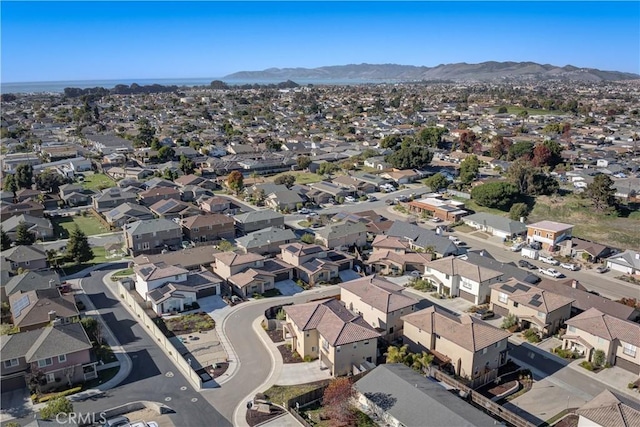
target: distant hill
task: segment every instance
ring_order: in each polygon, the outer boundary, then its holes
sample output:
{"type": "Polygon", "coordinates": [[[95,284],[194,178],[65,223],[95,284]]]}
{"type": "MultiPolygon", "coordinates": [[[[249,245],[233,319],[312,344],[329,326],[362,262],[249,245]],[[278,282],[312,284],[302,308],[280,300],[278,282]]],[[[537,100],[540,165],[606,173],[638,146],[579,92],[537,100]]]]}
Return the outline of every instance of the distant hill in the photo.
{"type": "Polygon", "coordinates": [[[224,76],[225,80],[323,80],[349,80],[416,81],[424,80],[428,81],[443,80],[457,81],[536,80],[575,80],[589,82],[611,81],[640,79],[640,75],[631,73],[612,71],[605,71],[588,68],[580,68],[569,65],[562,67],[546,64],[540,64],[532,62],[499,62],[491,61],[477,64],[458,63],[454,64],[444,64],[433,67],[387,64],[354,64],[338,66],[328,66],[316,68],[271,68],[261,71],[243,71],[224,76]]]}

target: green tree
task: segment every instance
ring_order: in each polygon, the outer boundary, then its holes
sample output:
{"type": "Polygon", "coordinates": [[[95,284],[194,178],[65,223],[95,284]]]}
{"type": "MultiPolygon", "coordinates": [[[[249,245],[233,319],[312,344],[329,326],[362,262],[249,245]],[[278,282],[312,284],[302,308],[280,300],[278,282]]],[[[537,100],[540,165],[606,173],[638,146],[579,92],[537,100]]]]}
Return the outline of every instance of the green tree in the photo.
{"type": "Polygon", "coordinates": [[[429,151],[428,147],[415,144],[408,141],[403,141],[401,148],[386,157],[386,161],[390,163],[394,167],[400,169],[423,169],[429,165],[433,157],[433,153],[429,151]]]}
{"type": "Polygon", "coordinates": [[[36,188],[39,190],[46,191],[52,193],[56,193],[59,191],[59,187],[70,182],[69,179],[57,173],[52,170],[46,170],[35,177],[36,188]]]}
{"type": "Polygon", "coordinates": [[[16,169],[15,177],[16,185],[20,188],[30,189],[33,183],[33,167],[29,164],[19,164],[16,169]]]}
{"type": "Polygon", "coordinates": [[[527,218],[530,212],[529,206],[524,203],[514,203],[511,207],[509,211],[509,218],[515,221],[519,221],[521,217],[522,218],[527,218]]]}
{"type": "Polygon", "coordinates": [[[530,159],[532,155],[534,146],[532,142],[528,141],[519,141],[511,146],[508,151],[507,160],[511,161],[523,157],[530,159]]]}
{"type": "Polygon", "coordinates": [[[436,148],[442,148],[443,140],[443,135],[448,131],[444,128],[436,127],[426,127],[419,132],[418,133],[416,139],[420,144],[425,145],[436,148]]]}
{"type": "Polygon", "coordinates": [[[604,351],[600,349],[597,349],[594,353],[593,358],[593,362],[595,366],[601,367],[605,365],[606,360],[606,356],[604,351]]]}
{"type": "Polygon", "coordinates": [[[218,250],[222,251],[223,252],[229,252],[233,251],[234,247],[232,243],[226,240],[222,240],[218,245],[218,250]]]}
{"type": "Polygon", "coordinates": [[[513,184],[506,182],[492,182],[480,185],[472,189],[471,194],[472,199],[482,206],[504,210],[508,210],[520,194],[517,188],[513,184]]]}
{"type": "Polygon", "coordinates": [[[297,161],[298,168],[303,170],[308,168],[311,162],[310,158],[308,156],[302,155],[300,156],[298,156],[297,161]]]}
{"type": "Polygon", "coordinates": [[[506,106],[502,106],[498,108],[497,113],[500,114],[505,114],[509,111],[508,110],[506,106]]]}
{"type": "Polygon", "coordinates": [[[427,185],[432,191],[436,192],[440,190],[448,187],[449,183],[448,179],[444,175],[440,173],[436,173],[424,181],[425,185],[427,185]]]}
{"type": "Polygon", "coordinates": [[[295,184],[296,178],[294,175],[290,174],[282,174],[275,178],[274,183],[280,185],[284,185],[288,188],[290,188],[295,184]]]}
{"type": "Polygon", "coordinates": [[[281,151],[282,143],[276,140],[269,138],[265,143],[267,150],[272,151],[281,151]]]}
{"type": "Polygon", "coordinates": [[[19,188],[13,175],[7,173],[4,179],[3,190],[9,192],[13,193],[14,197],[19,188]]]}
{"type": "Polygon", "coordinates": [[[89,244],[86,234],[76,225],[70,234],[67,244],[66,256],[78,265],[91,260],[94,256],[93,251],[89,244]]]}
{"type": "Polygon", "coordinates": [[[594,207],[597,212],[604,212],[615,208],[615,199],[614,195],[616,190],[612,187],[613,183],[612,179],[607,175],[603,174],[599,174],[595,176],[593,181],[586,187],[585,195],[592,200],[594,207]]]}
{"type": "Polygon", "coordinates": [[[404,363],[408,353],[408,345],[406,344],[400,347],[396,346],[388,346],[387,352],[386,363],[404,363]]]}
{"type": "Polygon", "coordinates": [[[0,238],[1,250],[5,250],[10,248],[11,246],[12,241],[11,240],[7,234],[2,228],[0,225],[0,238]]]}
{"type": "Polygon", "coordinates": [[[316,173],[320,175],[328,175],[338,170],[339,166],[331,162],[325,162],[321,164],[320,165],[316,173]]]}
{"type": "Polygon", "coordinates": [[[308,233],[304,233],[300,238],[301,242],[308,244],[312,244],[315,243],[315,238],[312,234],[308,233]]]}
{"type": "Polygon", "coordinates": [[[53,420],[61,414],[68,414],[73,412],[73,405],[71,401],[65,397],[61,396],[48,401],[45,407],[40,410],[40,415],[42,419],[49,420],[53,420]]]}
{"type": "Polygon", "coordinates": [[[471,155],[473,156],[469,156],[462,161],[460,165],[460,179],[464,184],[468,184],[475,180],[478,175],[480,163],[476,155],[471,155]]]}
{"type": "Polygon", "coordinates": [[[231,190],[235,192],[236,195],[239,195],[244,188],[244,179],[242,173],[238,171],[232,171],[229,175],[227,179],[227,185],[231,190]]]}
{"type": "Polygon", "coordinates": [[[402,138],[398,135],[388,135],[383,138],[380,143],[380,147],[383,148],[390,148],[392,149],[402,142],[402,138]]]}
{"type": "Polygon", "coordinates": [[[161,161],[165,161],[170,160],[174,157],[175,153],[174,149],[172,147],[166,146],[162,146],[158,151],[158,157],[161,161]]]}
{"type": "Polygon", "coordinates": [[[146,147],[150,147],[156,143],[157,143],[156,132],[156,128],[152,126],[147,118],[142,118],[137,122],[138,126],[138,134],[135,138],[135,142],[142,145],[146,147]]]}
{"type": "Polygon", "coordinates": [[[16,236],[15,245],[31,245],[35,242],[36,238],[35,234],[30,231],[28,225],[22,220],[18,225],[16,229],[16,236]]]}
{"type": "Polygon", "coordinates": [[[415,355],[412,362],[411,367],[415,370],[420,372],[424,372],[430,365],[433,361],[434,357],[433,355],[422,351],[421,355],[415,355]]]}
{"type": "Polygon", "coordinates": [[[180,163],[179,167],[182,172],[186,175],[188,175],[194,173],[195,169],[195,163],[189,158],[182,154],[180,158],[180,163]]]}

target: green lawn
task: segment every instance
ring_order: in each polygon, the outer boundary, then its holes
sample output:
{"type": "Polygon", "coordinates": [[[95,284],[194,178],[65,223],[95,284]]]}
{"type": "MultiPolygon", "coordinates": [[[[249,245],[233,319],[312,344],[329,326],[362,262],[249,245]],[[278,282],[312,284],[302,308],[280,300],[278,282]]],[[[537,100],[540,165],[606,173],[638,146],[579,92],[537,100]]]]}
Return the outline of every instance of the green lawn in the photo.
{"type": "Polygon", "coordinates": [[[110,261],[116,261],[122,258],[107,258],[106,253],[104,247],[98,246],[94,246],[92,249],[94,255],[93,259],[88,262],[83,264],[77,265],[73,262],[60,265],[63,271],[63,275],[70,275],[97,264],[101,264],[110,261]]]}
{"type": "Polygon", "coordinates": [[[279,404],[286,402],[291,399],[316,389],[329,382],[329,379],[306,384],[285,386],[275,385],[268,389],[264,393],[269,401],[279,404]]]}
{"type": "Polygon", "coordinates": [[[53,217],[52,221],[54,228],[54,234],[60,238],[68,238],[71,231],[74,230],[76,225],[88,236],[106,233],[110,231],[96,218],[90,214],[86,216],[53,217]]]}
{"type": "MultiPolygon", "coordinates": [[[[539,115],[546,115],[550,114],[555,115],[565,115],[566,113],[559,110],[555,111],[540,109],[536,109],[526,108],[515,106],[508,106],[507,109],[509,114],[518,114],[523,111],[526,110],[530,116],[539,115]]],[[[497,112],[498,108],[495,108],[496,112],[497,112]]]]}
{"type": "Polygon", "coordinates": [[[87,174],[84,176],[84,180],[82,184],[83,188],[97,191],[115,186],[116,182],[105,174],[97,173],[93,174],[87,174]]]}
{"type": "Polygon", "coordinates": [[[465,205],[465,209],[472,210],[476,212],[484,212],[496,215],[503,216],[508,216],[508,212],[502,211],[498,209],[481,206],[477,204],[474,200],[470,199],[466,199],[458,197],[452,197],[452,199],[463,202],[465,205]]]}
{"type": "Polygon", "coordinates": [[[292,175],[296,177],[296,184],[306,184],[313,183],[321,181],[323,177],[320,175],[312,173],[299,171],[292,171],[290,172],[285,172],[266,178],[270,181],[275,181],[276,178],[282,175],[292,175]]]}

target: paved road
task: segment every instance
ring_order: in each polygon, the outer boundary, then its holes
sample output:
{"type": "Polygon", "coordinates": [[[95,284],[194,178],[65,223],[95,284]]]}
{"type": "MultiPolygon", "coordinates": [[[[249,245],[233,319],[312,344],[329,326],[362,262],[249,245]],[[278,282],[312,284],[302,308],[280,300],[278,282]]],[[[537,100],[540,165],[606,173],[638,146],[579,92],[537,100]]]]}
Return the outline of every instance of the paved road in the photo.
{"type": "Polygon", "coordinates": [[[95,271],[81,282],[83,288],[117,339],[131,357],[133,365],[132,372],[122,385],[108,391],[105,397],[74,404],[74,410],[83,412],[98,411],[141,399],[161,402],[174,409],[177,413],[170,415],[174,425],[199,427],[206,426],[232,426],[231,422],[209,404],[190,384],[131,315],[105,287],[102,281],[106,271],[95,271]]]}
{"type": "MultiPolygon", "coordinates": [[[[100,246],[101,247],[107,244],[123,242],[123,236],[122,232],[114,232],[112,233],[106,233],[93,236],[88,236],[88,241],[91,246],[96,247],[100,246]]],[[[50,250],[52,249],[59,250],[67,245],[68,239],[59,239],[54,241],[50,241],[39,243],[45,250],[50,250]]]]}

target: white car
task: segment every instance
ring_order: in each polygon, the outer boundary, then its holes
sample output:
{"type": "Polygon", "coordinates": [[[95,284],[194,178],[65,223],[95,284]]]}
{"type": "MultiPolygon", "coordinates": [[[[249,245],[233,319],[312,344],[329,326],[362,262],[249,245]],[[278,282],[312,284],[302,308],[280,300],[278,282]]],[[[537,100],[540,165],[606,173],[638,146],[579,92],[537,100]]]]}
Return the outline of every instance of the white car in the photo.
{"type": "Polygon", "coordinates": [[[539,260],[545,263],[550,264],[555,266],[559,265],[559,261],[555,260],[553,257],[547,256],[541,256],[540,255],[539,260]]]}
{"type": "Polygon", "coordinates": [[[562,263],[561,262],[560,267],[573,271],[574,271],[578,270],[578,266],[576,264],[568,263],[562,263]]]}
{"type": "Polygon", "coordinates": [[[540,268],[538,271],[543,274],[556,278],[559,278],[563,276],[563,274],[556,270],[552,268],[544,269],[540,268]]]}
{"type": "Polygon", "coordinates": [[[318,213],[313,211],[309,211],[307,214],[307,216],[311,217],[318,216],[318,213]]]}
{"type": "Polygon", "coordinates": [[[443,221],[442,219],[437,217],[433,217],[430,222],[439,223],[443,221]]]}
{"type": "Polygon", "coordinates": [[[346,196],[345,199],[345,201],[350,202],[352,203],[356,201],[356,199],[354,197],[350,196],[346,196]]]}
{"type": "Polygon", "coordinates": [[[510,250],[513,252],[517,252],[521,250],[525,245],[524,241],[519,243],[517,243],[512,246],[511,246],[510,250]]]}
{"type": "Polygon", "coordinates": [[[305,208],[303,208],[298,211],[299,214],[308,214],[310,213],[309,209],[305,208]]]}

